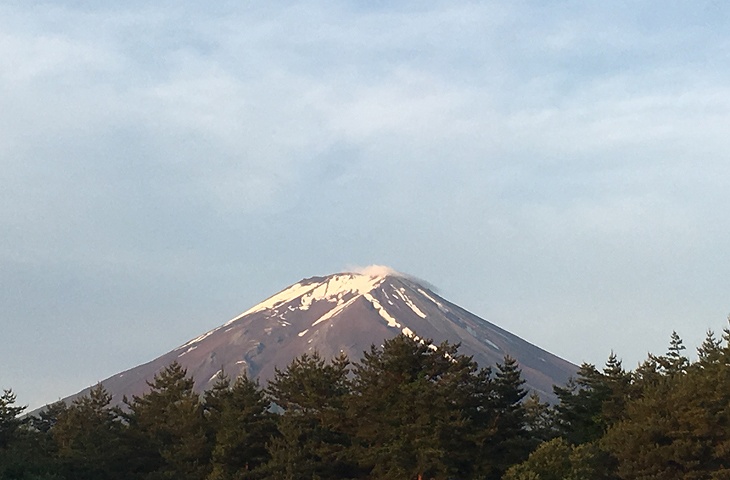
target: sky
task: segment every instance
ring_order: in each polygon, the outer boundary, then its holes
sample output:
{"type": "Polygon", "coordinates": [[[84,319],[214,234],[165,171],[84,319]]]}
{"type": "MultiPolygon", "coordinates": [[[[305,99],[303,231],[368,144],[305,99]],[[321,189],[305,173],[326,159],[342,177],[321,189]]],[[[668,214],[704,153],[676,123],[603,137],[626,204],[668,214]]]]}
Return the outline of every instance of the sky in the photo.
{"type": "Polygon", "coordinates": [[[111,375],[150,360],[219,325],[299,279],[378,263],[429,281],[447,299],[567,360],[602,365],[613,350],[632,369],[650,352],[665,353],[672,330],[679,332],[691,356],[709,328],[720,333],[730,312],[730,5],[725,2],[442,1],[426,2],[170,2],[4,1],[0,2],[0,386],[14,389],[20,403],[34,408],[76,392],[111,375]]]}

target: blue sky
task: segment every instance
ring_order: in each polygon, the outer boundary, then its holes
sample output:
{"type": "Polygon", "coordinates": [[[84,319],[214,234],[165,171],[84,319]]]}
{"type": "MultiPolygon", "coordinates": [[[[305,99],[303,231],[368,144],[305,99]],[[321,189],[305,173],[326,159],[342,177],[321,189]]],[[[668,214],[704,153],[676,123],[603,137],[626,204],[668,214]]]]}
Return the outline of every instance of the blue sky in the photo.
{"type": "Polygon", "coordinates": [[[2,330],[0,388],[14,388],[21,402],[37,407],[153,358],[222,323],[298,279],[381,263],[435,283],[442,295],[489,320],[573,362],[603,363],[613,349],[631,368],[650,351],[662,353],[675,329],[692,351],[709,327],[721,331],[730,312],[730,211],[727,194],[730,178],[730,36],[727,31],[730,8],[721,2],[366,2],[251,3],[137,2],[110,5],[82,2],[4,2],[0,3],[0,319],[2,330]]]}

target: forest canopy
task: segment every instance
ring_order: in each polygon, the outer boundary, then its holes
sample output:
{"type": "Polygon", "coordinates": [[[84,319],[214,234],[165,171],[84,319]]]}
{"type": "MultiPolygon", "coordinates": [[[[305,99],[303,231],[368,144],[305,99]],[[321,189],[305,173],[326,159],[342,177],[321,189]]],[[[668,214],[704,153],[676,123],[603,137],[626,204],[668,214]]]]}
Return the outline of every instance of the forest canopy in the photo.
{"type": "Polygon", "coordinates": [[[0,479],[179,479],[202,480],[245,479],[499,479],[730,479],[730,329],[717,338],[711,331],[691,361],[678,334],[671,335],[667,354],[650,356],[633,371],[624,369],[616,354],[611,354],[602,368],[585,363],[568,385],[554,386],[559,402],[551,406],[525,389],[518,363],[509,357],[497,365],[482,367],[447,343],[439,345],[401,335],[365,352],[361,361],[352,362],[344,356],[324,360],[316,352],[300,356],[276,374],[265,388],[245,376],[232,379],[221,371],[213,388],[198,395],[184,368],[175,362],[157,374],[144,395],[125,400],[121,407],[111,405],[111,397],[101,384],[68,405],[60,402],[48,406],[37,416],[22,416],[26,408],[16,405],[15,393],[6,389],[0,398],[0,479]]]}

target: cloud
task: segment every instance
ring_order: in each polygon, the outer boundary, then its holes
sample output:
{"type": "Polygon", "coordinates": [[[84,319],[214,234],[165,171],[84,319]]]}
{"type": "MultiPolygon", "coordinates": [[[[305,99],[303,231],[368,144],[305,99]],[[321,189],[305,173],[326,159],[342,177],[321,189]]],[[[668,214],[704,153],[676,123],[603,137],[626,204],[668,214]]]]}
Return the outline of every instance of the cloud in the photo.
{"type": "Polygon", "coordinates": [[[390,267],[382,265],[371,265],[364,267],[348,267],[348,270],[361,275],[377,277],[382,276],[403,276],[403,274],[390,267]]]}
{"type": "MultiPolygon", "coordinates": [[[[683,321],[678,298],[697,308],[701,323],[725,301],[719,286],[727,271],[717,259],[729,240],[724,196],[730,172],[726,126],[730,119],[723,6],[711,11],[655,3],[634,7],[449,2],[418,4],[195,5],[133,4],[92,6],[71,2],[52,6],[0,5],[0,163],[0,267],[25,280],[9,314],[53,335],[61,325],[96,317],[105,329],[133,318],[150,320],[161,332],[175,319],[175,333],[197,335],[207,314],[212,328],[223,305],[253,304],[292,280],[339,269],[343,265],[378,261],[436,281],[450,298],[498,322],[558,345],[575,362],[601,348],[558,338],[564,324],[593,336],[595,327],[620,311],[612,341],[616,346],[634,341],[620,336],[653,309],[669,331],[683,321]]],[[[125,346],[142,341],[131,332],[119,335],[125,346]]]]}

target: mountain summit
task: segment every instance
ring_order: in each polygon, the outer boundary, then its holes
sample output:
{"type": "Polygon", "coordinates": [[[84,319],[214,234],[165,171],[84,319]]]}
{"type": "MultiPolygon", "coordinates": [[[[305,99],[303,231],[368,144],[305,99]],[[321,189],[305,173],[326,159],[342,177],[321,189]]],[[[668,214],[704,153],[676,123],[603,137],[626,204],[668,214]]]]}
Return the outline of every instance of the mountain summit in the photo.
{"type": "Polygon", "coordinates": [[[150,362],[113,376],[102,382],[117,404],[124,395],[141,395],[147,388],[147,384],[158,371],[177,360],[194,377],[196,389],[200,391],[210,388],[221,370],[233,377],[245,372],[264,381],[272,378],[276,367],[283,369],[296,357],[306,352],[317,351],[325,358],[331,358],[344,351],[352,360],[359,359],[364,351],[400,333],[414,337],[431,339],[437,344],[445,341],[461,344],[460,352],[474,357],[480,366],[492,366],[508,355],[518,360],[528,387],[535,390],[545,398],[553,398],[552,384],[563,385],[577,370],[576,366],[514,335],[442,298],[420,281],[385,267],[372,266],[357,273],[343,273],[304,279],[288,287],[224,324],[195,338],[150,362]]]}

